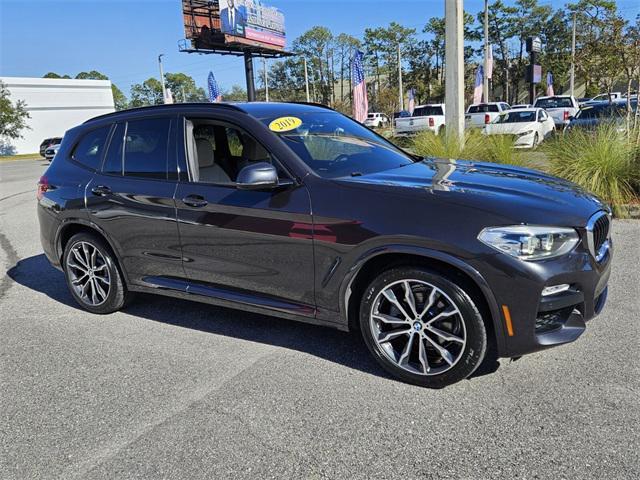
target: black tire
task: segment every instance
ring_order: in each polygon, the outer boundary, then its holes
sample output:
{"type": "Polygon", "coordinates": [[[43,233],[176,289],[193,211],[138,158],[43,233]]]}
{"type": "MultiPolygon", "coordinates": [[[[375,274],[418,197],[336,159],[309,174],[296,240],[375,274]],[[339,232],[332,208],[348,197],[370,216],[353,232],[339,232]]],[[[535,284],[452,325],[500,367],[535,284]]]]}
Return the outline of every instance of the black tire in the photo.
{"type": "MultiPolygon", "coordinates": [[[[131,294],[127,289],[117,263],[117,259],[107,243],[96,235],[82,232],[75,235],[67,242],[63,256],[63,268],[68,289],[78,304],[84,309],[95,314],[108,314],[120,310],[131,298],[131,294]],[[86,299],[81,296],[73,285],[73,276],[78,274],[72,266],[74,261],[72,249],[83,244],[94,247],[103,258],[104,271],[108,273],[109,286],[104,300],[95,305],[90,303],[90,299],[86,299]]],[[[106,285],[101,283],[103,292],[106,285]]]]}
{"type": "MultiPolygon", "coordinates": [[[[487,350],[487,333],[482,317],[472,299],[461,287],[439,274],[424,268],[408,267],[398,267],[383,272],[371,282],[362,297],[360,307],[360,328],[365,343],[376,360],[384,369],[395,377],[408,383],[430,388],[442,388],[467,378],[481,365],[487,350]],[[436,298],[444,299],[442,305],[446,302],[453,302],[459,313],[452,317],[466,337],[464,345],[458,347],[457,360],[451,365],[440,364],[449,369],[439,373],[413,373],[398,365],[380,345],[374,336],[381,333],[374,331],[374,321],[370,317],[376,301],[387,287],[409,279],[434,287],[445,294],[436,298]]],[[[426,351],[432,349],[434,355],[438,354],[436,349],[430,346],[430,342],[424,341],[426,351]]],[[[432,337],[437,341],[449,346],[455,343],[432,337]]],[[[419,311],[425,303],[420,304],[416,303],[414,310],[419,311]]],[[[411,345],[410,349],[415,348],[415,340],[408,340],[411,345]]],[[[405,311],[409,311],[408,304],[404,299],[405,311]]],[[[434,308],[438,307],[440,300],[434,302],[434,308]]],[[[425,326],[422,334],[428,333],[425,326]]],[[[423,342],[422,337],[418,334],[419,341],[423,342]]],[[[423,286],[418,282],[418,287],[423,286]]]]}

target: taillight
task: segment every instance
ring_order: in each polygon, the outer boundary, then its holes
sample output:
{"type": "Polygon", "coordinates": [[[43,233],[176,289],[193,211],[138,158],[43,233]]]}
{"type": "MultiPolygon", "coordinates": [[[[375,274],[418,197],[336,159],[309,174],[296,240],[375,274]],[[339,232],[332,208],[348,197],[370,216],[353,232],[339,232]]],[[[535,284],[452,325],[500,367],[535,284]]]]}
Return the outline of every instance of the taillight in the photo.
{"type": "Polygon", "coordinates": [[[567,110],[564,111],[564,117],[563,115],[564,121],[568,121],[569,119],[569,111],[567,110]]]}
{"type": "Polygon", "coordinates": [[[490,116],[489,114],[485,114],[484,118],[484,122],[485,124],[489,124],[490,122],[490,116]]]}
{"type": "Polygon", "coordinates": [[[37,185],[37,199],[40,200],[43,198],[43,194],[47,192],[49,188],[49,184],[47,179],[45,176],[41,176],[37,185]]]}
{"type": "Polygon", "coordinates": [[[433,118],[431,117],[429,117],[428,121],[429,127],[434,127],[435,123],[433,118]]]}

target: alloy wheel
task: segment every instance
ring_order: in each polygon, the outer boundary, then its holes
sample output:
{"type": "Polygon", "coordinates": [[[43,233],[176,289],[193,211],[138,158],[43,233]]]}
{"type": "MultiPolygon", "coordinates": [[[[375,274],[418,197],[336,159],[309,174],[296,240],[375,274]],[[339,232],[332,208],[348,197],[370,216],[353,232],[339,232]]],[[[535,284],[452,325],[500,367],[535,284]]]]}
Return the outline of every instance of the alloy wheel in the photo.
{"type": "Polygon", "coordinates": [[[111,282],[109,270],[106,259],[98,249],[90,243],[82,241],[77,243],[69,250],[66,262],[72,288],[78,297],[86,304],[92,306],[98,306],[102,304],[106,301],[109,294],[111,282]]]}
{"type": "Polygon", "coordinates": [[[466,327],[458,306],[443,290],[424,281],[407,279],[393,282],[384,287],[378,294],[373,303],[369,321],[373,337],[379,348],[389,360],[399,367],[414,374],[429,376],[442,374],[455,366],[463,355],[467,341],[466,327]]]}

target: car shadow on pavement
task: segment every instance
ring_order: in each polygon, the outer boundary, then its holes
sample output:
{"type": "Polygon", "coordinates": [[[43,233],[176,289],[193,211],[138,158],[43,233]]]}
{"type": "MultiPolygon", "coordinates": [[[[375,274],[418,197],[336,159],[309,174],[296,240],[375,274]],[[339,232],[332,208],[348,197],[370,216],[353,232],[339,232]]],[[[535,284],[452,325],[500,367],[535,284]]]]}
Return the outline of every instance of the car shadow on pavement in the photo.
{"type": "MultiPolygon", "coordinates": [[[[123,310],[128,314],[154,321],[213,334],[226,336],[248,341],[266,344],[303,352],[370,374],[386,378],[392,378],[374,361],[359,335],[278,318],[229,309],[196,302],[148,294],[137,294],[135,300],[123,310]]],[[[21,260],[7,272],[8,276],[17,283],[46,295],[55,301],[76,309],[81,310],[67,289],[63,273],[51,266],[45,256],[42,254],[21,260]]],[[[495,372],[500,365],[492,353],[470,378],[474,378],[495,372]]]]}

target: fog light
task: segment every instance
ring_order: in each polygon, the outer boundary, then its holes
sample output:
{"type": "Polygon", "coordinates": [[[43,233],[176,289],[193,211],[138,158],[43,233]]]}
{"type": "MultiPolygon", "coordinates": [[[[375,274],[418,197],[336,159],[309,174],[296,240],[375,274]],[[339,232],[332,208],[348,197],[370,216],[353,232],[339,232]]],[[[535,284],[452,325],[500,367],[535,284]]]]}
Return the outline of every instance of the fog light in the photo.
{"type": "Polygon", "coordinates": [[[570,284],[559,284],[561,285],[557,285],[546,287],[544,288],[542,292],[542,296],[547,296],[557,294],[566,291],[570,288],[570,284]]]}

